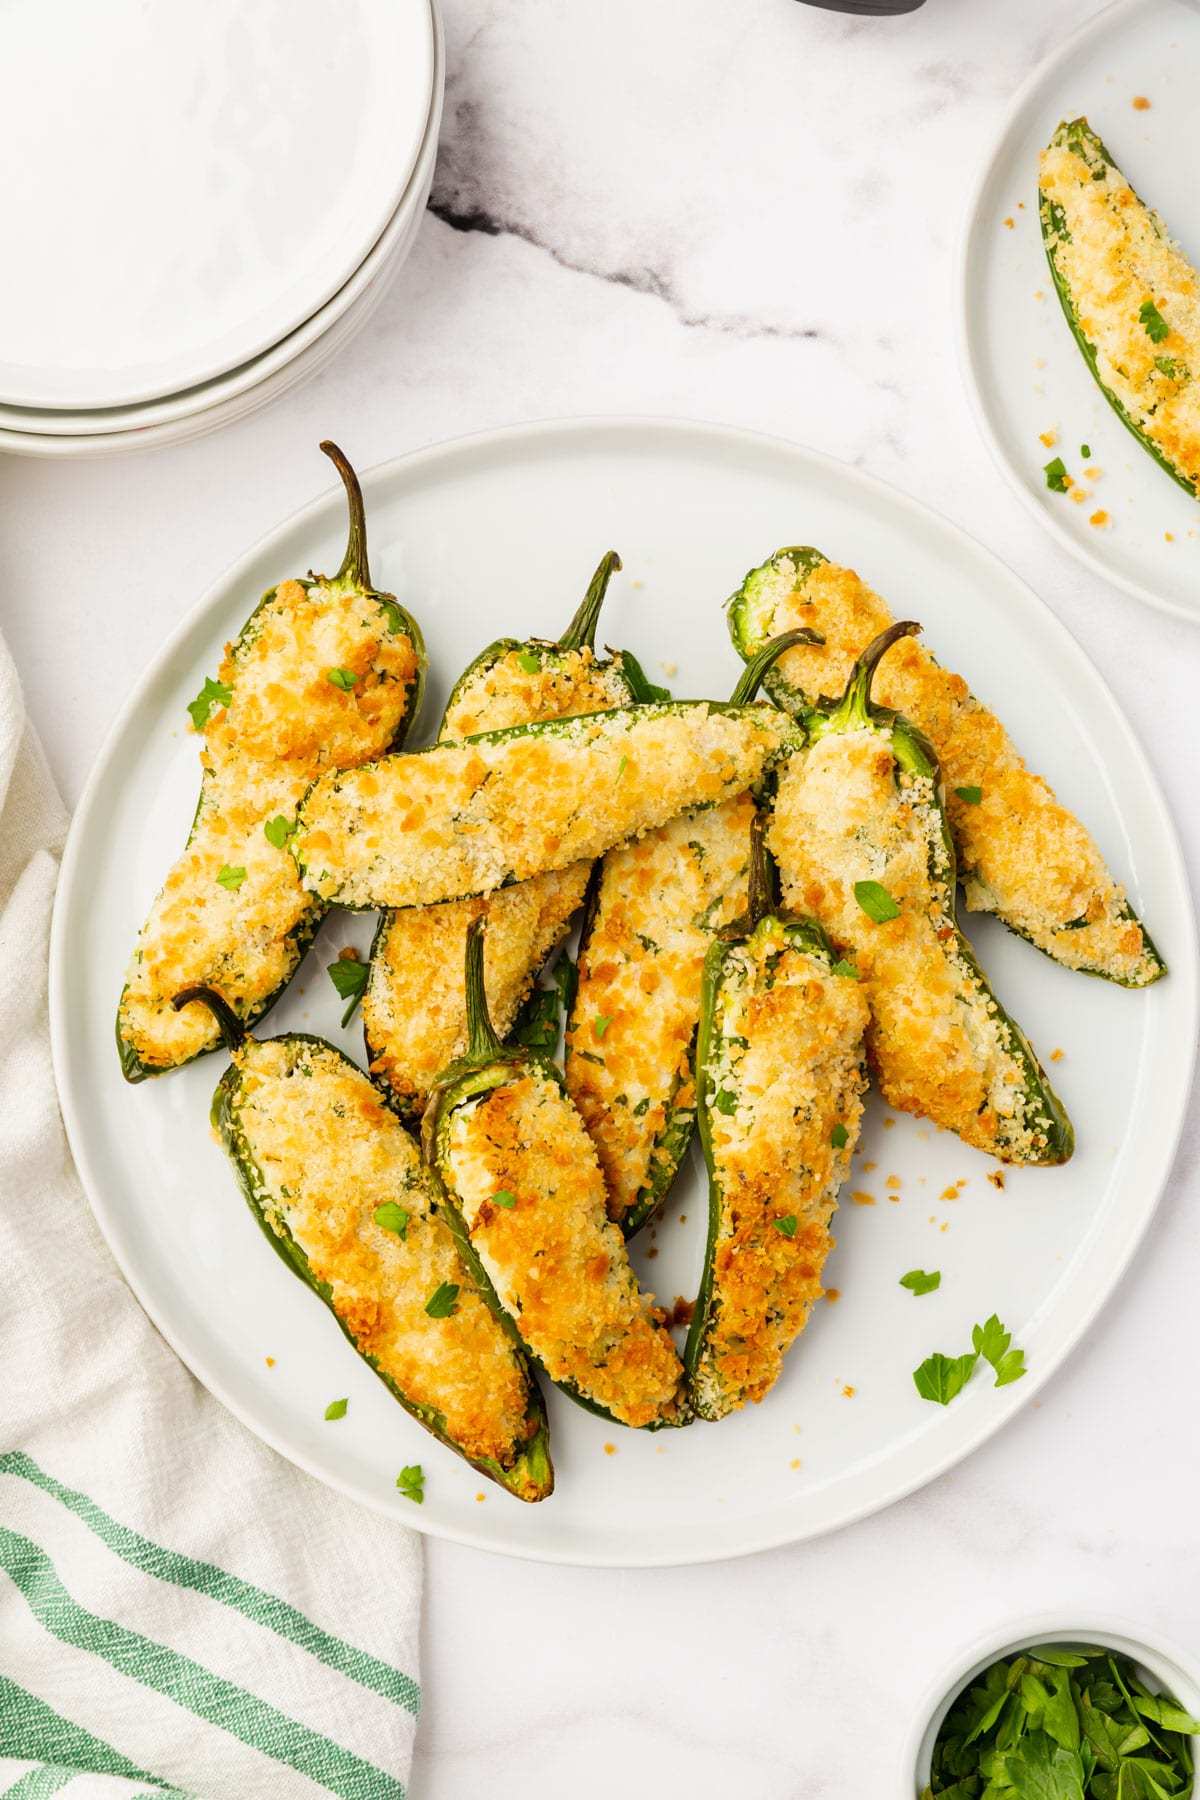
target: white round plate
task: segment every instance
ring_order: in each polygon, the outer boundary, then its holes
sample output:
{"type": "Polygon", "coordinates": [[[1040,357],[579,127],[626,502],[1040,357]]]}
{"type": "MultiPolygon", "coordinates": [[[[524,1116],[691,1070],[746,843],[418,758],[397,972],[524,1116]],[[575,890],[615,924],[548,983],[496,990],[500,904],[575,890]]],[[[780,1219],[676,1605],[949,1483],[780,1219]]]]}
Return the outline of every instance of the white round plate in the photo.
{"type": "Polygon", "coordinates": [[[312,374],[366,321],[410,250],[433,183],[444,94],[444,30],[436,0],[430,0],[434,37],[434,82],[430,109],[418,159],[400,204],[361,264],[340,290],[295,330],[254,359],[200,386],[128,407],[75,411],[41,410],[0,405],[0,449],[40,455],[90,455],[174,442],[209,431],[259,408],[312,374]],[[257,389],[253,405],[234,409],[230,403],[257,389]],[[179,426],[199,413],[211,414],[200,426],[179,426]],[[334,330],[352,313],[356,323],[339,334],[334,330]],[[174,428],[155,438],[145,435],[157,426],[174,428]],[[111,436],[120,440],[112,445],[94,443],[97,438],[111,436]],[[56,437],[69,441],[60,447],[45,441],[56,437]]]}
{"type": "Polygon", "coordinates": [[[1068,330],[1042,245],[1037,202],[1038,157],[1060,121],[1085,114],[1143,200],[1161,213],[1193,262],[1200,264],[1200,215],[1193,170],[1195,95],[1200,84],[1200,11],[1191,0],[1121,0],[1087,23],[1039,67],[1017,95],[970,204],[961,252],[959,339],[966,382],[985,440],[1019,495],[1061,542],[1091,568],[1142,600],[1195,620],[1200,618],[1200,505],[1171,479],[1138,443],[1105,401],[1068,330]],[[1083,484],[1091,496],[1082,504],[1047,488],[1044,465],[1058,455],[1076,480],[1090,467],[1102,472],[1083,484]],[[1151,102],[1146,110],[1133,107],[1135,97],[1151,102]],[[1041,436],[1053,432],[1057,440],[1048,448],[1041,436]]]}
{"type": "Polygon", "coordinates": [[[418,189],[390,239],[389,255],[378,263],[371,280],[359,288],[353,304],[333,319],[327,330],[263,380],[211,406],[189,411],[184,416],[132,429],[74,435],[0,429],[0,452],[53,457],[89,457],[128,454],[142,449],[160,448],[203,436],[255,414],[309,380],[363,328],[386,294],[394,276],[407,258],[421,226],[432,179],[437,137],[431,140],[429,157],[418,189]]]}
{"type": "MultiPolygon", "coordinates": [[[[610,545],[625,558],[602,619],[601,640],[629,646],[680,694],[727,695],[741,668],[727,640],[722,604],[750,566],[784,543],[812,542],[877,582],[898,614],[923,620],[930,645],[1001,709],[1022,749],[1087,818],[1171,963],[1171,976],[1142,994],[1067,973],[989,921],[969,926],[999,989],[1046,1056],[1077,1127],[1078,1154],[1064,1169],[1008,1172],[1002,1193],[987,1180],[993,1162],[907,1117],[889,1125],[875,1100],[850,1186],[876,1204],[844,1203],[825,1281],[841,1298],[822,1302],[768,1400],[723,1423],[649,1435],[609,1426],[549,1391],[557,1492],[542,1505],[522,1507],[424,1434],[348,1347],[332,1318],[266,1247],[208,1127],[208,1103],[225,1062],[218,1055],[136,1088],[123,1083],[113,1038],[114,1011],[138,925],[186,833],[197,786],[197,751],[184,709],[265,588],[289,572],[334,567],[342,555],[343,503],[332,491],[273,532],[211,591],[157,655],[111,731],[75,817],[58,890],[51,951],[51,1018],[60,1097],[77,1163],[104,1233],[144,1307],[199,1378],[261,1437],[331,1485],[432,1534],[540,1560],[628,1567],[719,1559],[823,1533],[886,1504],[932,1478],[1002,1426],[1048,1378],[1111,1294],[1146,1227],[1169,1169],[1187,1095],[1196,1019],[1196,966],[1189,901],[1178,845],[1152,774],[1111,696],[1072,638],[1020,580],[958,529],[881,483],[803,448],[727,429],[645,419],[524,426],[426,450],[375,470],[365,481],[374,577],[415,610],[428,638],[432,674],[425,733],[465,663],[498,634],[556,636],[610,545]],[[910,1373],[930,1352],[968,1349],[971,1325],[997,1311],[1028,1355],[1028,1378],[999,1390],[980,1376],[945,1410],[919,1399],[910,1373]],[[942,1270],[941,1290],[917,1301],[897,1283],[912,1266],[942,1270]],[[415,1461],[427,1472],[422,1508],[396,1494],[396,1473],[415,1461]],[[325,1424],[327,1402],[347,1395],[347,1417],[325,1424]]],[[[682,1174],[662,1220],[635,1243],[643,1282],[667,1300],[696,1293],[704,1227],[704,1183],[694,1161],[682,1174]]],[[[369,946],[372,918],[335,914],[264,1030],[322,1032],[363,1059],[358,1024],[345,1031],[325,966],[346,942],[369,946]]]]}
{"type": "Polygon", "coordinates": [[[194,386],[246,362],[290,333],[344,285],[380,235],[406,189],[425,133],[433,87],[433,28],[428,0],[216,0],[186,10],[168,0],[112,0],[102,8],[83,0],[11,0],[0,12],[0,54],[11,79],[0,119],[0,162],[16,175],[0,196],[0,227],[10,267],[37,273],[0,289],[0,396],[11,405],[72,409],[126,405],[194,386]],[[54,94],[54,130],[46,130],[46,94],[54,94]]]}

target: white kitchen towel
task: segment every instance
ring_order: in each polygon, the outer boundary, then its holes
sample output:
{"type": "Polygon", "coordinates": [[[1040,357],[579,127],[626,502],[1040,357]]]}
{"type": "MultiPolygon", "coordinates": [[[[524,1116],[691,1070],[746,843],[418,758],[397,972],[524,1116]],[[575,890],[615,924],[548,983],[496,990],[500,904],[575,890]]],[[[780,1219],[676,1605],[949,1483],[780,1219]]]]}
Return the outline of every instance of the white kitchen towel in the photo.
{"type": "Polygon", "coordinates": [[[0,1795],[25,1800],[65,1792],[68,1800],[181,1792],[200,1800],[280,1800],[334,1794],[350,1800],[397,1800],[405,1795],[419,1700],[417,1660],[422,1558],[419,1537],[334,1495],[265,1448],[195,1382],[141,1311],[99,1236],[73,1168],[56,1104],[47,1031],[47,955],[50,913],[66,816],[25,717],[16,671],[0,640],[0,1795]]]}

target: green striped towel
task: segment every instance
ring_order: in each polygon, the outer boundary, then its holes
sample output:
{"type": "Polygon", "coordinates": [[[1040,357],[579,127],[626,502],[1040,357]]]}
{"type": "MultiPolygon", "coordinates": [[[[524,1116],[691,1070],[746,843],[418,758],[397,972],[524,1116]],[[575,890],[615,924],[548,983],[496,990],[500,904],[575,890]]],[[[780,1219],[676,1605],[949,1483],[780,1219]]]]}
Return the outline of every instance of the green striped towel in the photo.
{"type": "Polygon", "coordinates": [[[349,1800],[403,1800],[419,1703],[417,1651],[421,1580],[420,1538],[334,1495],[266,1449],[198,1386],[142,1313],[100,1239],[72,1168],[54,1096],[46,1013],[46,953],[50,910],[65,816],[24,716],[16,673],[0,640],[0,1794],[5,1800],[180,1795],[197,1800],[291,1800],[334,1794],[349,1800]]]}

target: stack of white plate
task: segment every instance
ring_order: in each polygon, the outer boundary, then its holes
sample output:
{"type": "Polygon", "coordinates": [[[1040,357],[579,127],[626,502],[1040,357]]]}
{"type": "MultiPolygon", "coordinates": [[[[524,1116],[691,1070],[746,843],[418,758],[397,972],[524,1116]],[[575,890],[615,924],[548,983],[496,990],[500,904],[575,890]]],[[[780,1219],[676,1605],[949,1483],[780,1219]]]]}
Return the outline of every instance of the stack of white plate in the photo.
{"type": "Polygon", "coordinates": [[[0,236],[6,273],[0,285],[0,449],[39,455],[105,454],[198,436],[256,411],[314,374],[366,321],[413,244],[432,182],[443,93],[443,42],[435,0],[125,0],[5,0],[0,7],[0,64],[7,76],[0,118],[0,236]]]}

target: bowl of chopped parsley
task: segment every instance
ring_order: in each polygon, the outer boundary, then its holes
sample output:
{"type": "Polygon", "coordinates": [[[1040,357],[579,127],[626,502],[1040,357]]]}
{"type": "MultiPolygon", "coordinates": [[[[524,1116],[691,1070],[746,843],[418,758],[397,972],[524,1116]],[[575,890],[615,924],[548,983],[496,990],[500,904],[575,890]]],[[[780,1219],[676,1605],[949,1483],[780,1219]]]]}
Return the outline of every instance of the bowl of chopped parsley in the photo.
{"type": "Polygon", "coordinates": [[[1052,1614],[999,1629],[969,1647],[938,1682],[920,1713],[901,1765],[901,1800],[1190,1800],[1198,1794],[1195,1770],[1200,1744],[1200,1660],[1125,1621],[1095,1614],[1068,1620],[1052,1614]]]}

